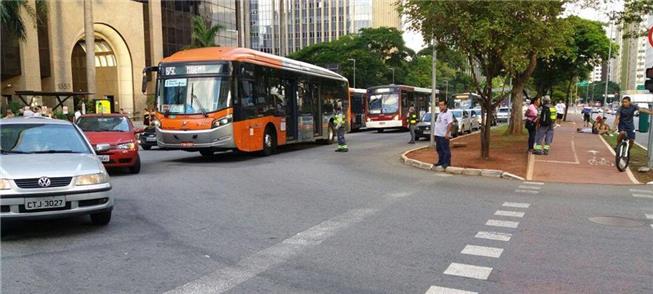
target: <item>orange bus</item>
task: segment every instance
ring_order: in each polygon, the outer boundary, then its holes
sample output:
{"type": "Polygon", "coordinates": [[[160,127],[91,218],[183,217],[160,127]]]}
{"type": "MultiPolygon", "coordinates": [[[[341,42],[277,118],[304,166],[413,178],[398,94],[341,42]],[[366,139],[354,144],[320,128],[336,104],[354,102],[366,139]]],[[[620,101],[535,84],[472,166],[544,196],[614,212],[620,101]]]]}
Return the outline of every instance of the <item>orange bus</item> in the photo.
{"type": "Polygon", "coordinates": [[[158,146],[165,149],[180,149],[188,151],[198,151],[204,156],[211,156],[215,151],[234,150],[249,152],[261,151],[265,156],[274,153],[277,146],[292,143],[322,140],[332,144],[335,137],[335,131],[332,123],[336,105],[348,101],[348,83],[346,78],[329,70],[314,65],[245,48],[212,47],[181,51],[163,59],[158,66],[145,68],[143,72],[143,91],[145,92],[148,72],[157,71],[156,90],[157,111],[155,124],[158,146]]]}

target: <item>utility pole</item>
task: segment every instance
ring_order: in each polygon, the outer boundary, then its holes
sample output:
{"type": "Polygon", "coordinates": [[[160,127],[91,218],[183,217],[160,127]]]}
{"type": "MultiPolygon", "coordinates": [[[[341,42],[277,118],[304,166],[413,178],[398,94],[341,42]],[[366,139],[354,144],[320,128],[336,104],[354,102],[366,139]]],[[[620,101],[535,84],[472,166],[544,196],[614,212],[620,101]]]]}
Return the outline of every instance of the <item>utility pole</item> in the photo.
{"type": "MultiPolygon", "coordinates": [[[[95,49],[93,21],[93,13],[92,0],[84,0],[84,29],[85,35],[86,57],[86,70],[87,92],[92,93],[87,96],[87,98],[89,101],[94,99],[96,90],[96,80],[95,57],[95,49]]],[[[86,110],[85,104],[83,102],[82,109],[82,113],[85,114],[86,110]]]]}
{"type": "Polygon", "coordinates": [[[356,88],[356,59],[352,58],[349,58],[348,61],[353,61],[353,88],[356,88]]]}
{"type": "Polygon", "coordinates": [[[391,68],[390,68],[392,72],[392,84],[395,84],[395,68],[393,67],[391,68]]]}
{"type": "Polygon", "coordinates": [[[609,46],[609,53],[606,68],[605,92],[603,102],[603,108],[605,108],[607,104],[608,90],[609,81],[610,73],[610,66],[612,43],[612,38],[613,38],[612,34],[613,30],[612,25],[613,14],[612,12],[610,16],[609,27],[610,31],[609,46]]]}
{"type": "Polygon", "coordinates": [[[445,80],[445,98],[448,99],[448,80],[445,80]]]}
{"type": "Polygon", "coordinates": [[[430,145],[434,147],[435,145],[434,137],[435,123],[436,96],[436,91],[437,93],[436,86],[437,82],[436,71],[437,56],[436,45],[437,43],[435,39],[434,35],[432,35],[432,43],[433,47],[432,58],[432,74],[431,97],[431,116],[430,145]]]}

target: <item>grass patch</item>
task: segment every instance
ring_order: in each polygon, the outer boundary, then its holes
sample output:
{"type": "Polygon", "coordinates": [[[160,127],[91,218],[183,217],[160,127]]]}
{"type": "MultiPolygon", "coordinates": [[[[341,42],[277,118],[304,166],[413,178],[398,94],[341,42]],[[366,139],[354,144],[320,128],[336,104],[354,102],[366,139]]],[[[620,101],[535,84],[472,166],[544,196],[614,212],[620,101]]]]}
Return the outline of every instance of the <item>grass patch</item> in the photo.
{"type": "MultiPolygon", "coordinates": [[[[631,147],[631,156],[629,164],[629,168],[637,179],[639,181],[642,183],[647,183],[653,180],[653,172],[637,172],[640,167],[648,167],[648,151],[636,144],[631,147]]],[[[610,146],[616,146],[617,142],[617,135],[613,136],[602,136],[610,146]]]]}

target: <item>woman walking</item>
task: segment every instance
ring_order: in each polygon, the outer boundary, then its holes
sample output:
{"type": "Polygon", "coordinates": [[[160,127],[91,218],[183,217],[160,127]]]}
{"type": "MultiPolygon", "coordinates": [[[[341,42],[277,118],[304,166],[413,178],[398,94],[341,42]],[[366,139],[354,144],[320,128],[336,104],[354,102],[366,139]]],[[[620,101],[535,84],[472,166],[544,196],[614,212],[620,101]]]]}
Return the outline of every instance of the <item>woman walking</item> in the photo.
{"type": "Polygon", "coordinates": [[[534,147],[536,131],[536,127],[538,116],[538,109],[541,103],[541,97],[535,97],[531,102],[525,114],[526,117],[525,126],[528,131],[528,152],[531,153],[534,151],[534,147]]]}

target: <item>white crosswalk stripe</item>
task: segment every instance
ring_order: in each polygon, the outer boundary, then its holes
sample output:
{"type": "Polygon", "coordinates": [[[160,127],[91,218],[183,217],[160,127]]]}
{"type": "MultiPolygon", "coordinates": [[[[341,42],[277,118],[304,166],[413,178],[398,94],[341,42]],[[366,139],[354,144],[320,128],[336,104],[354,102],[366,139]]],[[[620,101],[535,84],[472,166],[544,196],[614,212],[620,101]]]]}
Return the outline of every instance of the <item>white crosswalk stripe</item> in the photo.
{"type": "Polygon", "coordinates": [[[530,204],[528,203],[510,202],[504,202],[502,206],[508,207],[521,208],[529,208],[530,206],[530,204]]]}
{"type": "Polygon", "coordinates": [[[524,212],[512,211],[498,210],[493,214],[499,216],[504,216],[521,218],[526,214],[524,212]]]}
{"type": "Polygon", "coordinates": [[[640,193],[644,193],[653,194],[653,191],[640,189],[629,189],[630,192],[640,193]]]}
{"type": "Polygon", "coordinates": [[[522,189],[519,189],[515,190],[515,192],[520,193],[537,194],[539,193],[539,191],[533,190],[526,190],[522,189]]]}
{"type": "Polygon", "coordinates": [[[539,190],[542,188],[538,186],[529,186],[521,185],[517,187],[520,189],[526,189],[539,190]]]}
{"type": "Polygon", "coordinates": [[[479,294],[476,292],[474,292],[456,289],[443,287],[436,286],[432,286],[424,293],[427,294],[479,294]]]}
{"type": "Polygon", "coordinates": [[[444,272],[444,274],[448,275],[464,277],[482,280],[486,280],[492,271],[492,267],[487,267],[471,265],[458,263],[451,263],[448,268],[444,272]]]}
{"type": "Polygon", "coordinates": [[[544,185],[544,183],[542,182],[523,182],[523,184],[532,185],[544,185]]]}
{"type": "Polygon", "coordinates": [[[499,258],[504,250],[501,248],[491,247],[472,245],[466,245],[462,251],[461,250],[461,254],[481,256],[486,257],[499,258]]]}
{"type": "Polygon", "coordinates": [[[479,231],[475,236],[475,238],[485,239],[492,240],[500,241],[504,241],[506,242],[510,240],[512,236],[513,235],[509,233],[493,232],[479,231]]]}
{"type": "Polygon", "coordinates": [[[502,227],[511,228],[517,228],[519,223],[520,222],[508,221],[504,221],[491,219],[486,222],[487,227],[488,226],[502,227]]]}
{"type": "Polygon", "coordinates": [[[646,218],[649,219],[653,219],[653,214],[645,214],[646,218]]]}
{"type": "Polygon", "coordinates": [[[634,196],[632,197],[640,198],[644,198],[653,199],[653,194],[634,194],[636,193],[632,194],[634,196]]]}

